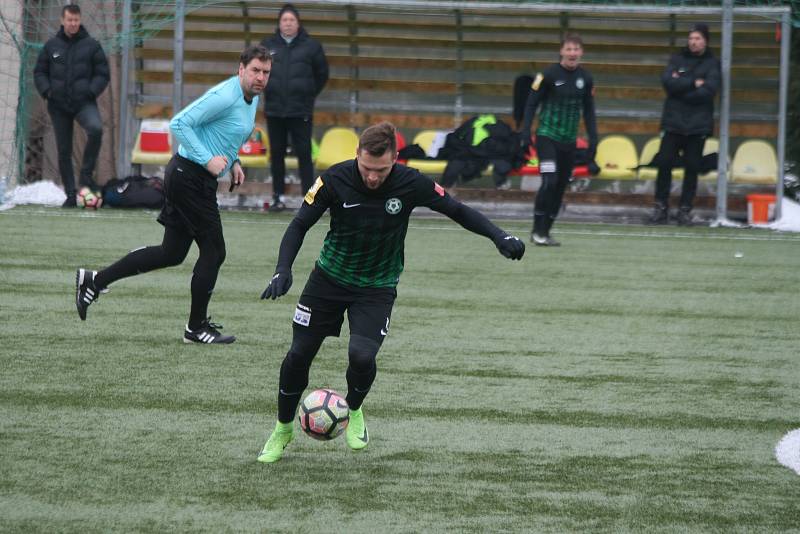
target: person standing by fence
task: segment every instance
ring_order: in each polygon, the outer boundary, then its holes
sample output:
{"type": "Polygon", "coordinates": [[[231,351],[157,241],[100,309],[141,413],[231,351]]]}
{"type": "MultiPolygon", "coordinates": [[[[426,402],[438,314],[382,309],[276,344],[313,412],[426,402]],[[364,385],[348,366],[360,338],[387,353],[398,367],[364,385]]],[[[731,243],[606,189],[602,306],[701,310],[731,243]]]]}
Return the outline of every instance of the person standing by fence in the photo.
{"type": "Polygon", "coordinates": [[[285,209],[284,199],[286,166],[285,159],[289,137],[298,162],[302,190],[303,194],[310,188],[314,179],[312,156],[313,113],[315,100],[327,82],[330,71],[322,45],[310,36],[302,26],[298,10],[291,4],[287,3],[281,8],[278,18],[278,26],[274,34],[264,39],[261,44],[270,50],[273,60],[271,79],[265,90],[265,111],[270,148],[271,173],[273,186],[273,212],[285,209]]]}
{"type": "Polygon", "coordinates": [[[109,65],[102,47],[88,32],[81,23],[81,10],[77,4],[64,5],[61,14],[61,28],[54,37],[48,40],[38,56],[34,71],[34,81],[37,91],[47,102],[47,108],[54,128],[58,157],[58,165],[66,197],[63,207],[73,207],[77,205],[75,179],[72,159],[74,120],[78,122],[88,135],[78,181],[80,185],[98,189],[93,176],[102,141],[103,126],[96,99],[106,88],[110,79],[109,65]]]}
{"type": "Polygon", "coordinates": [[[672,171],[680,151],[683,155],[684,174],[679,209],[676,217],[678,225],[690,225],[692,221],[691,213],[697,186],[698,175],[702,160],[705,139],[713,133],[714,121],[714,98],[721,85],[721,74],[720,63],[708,48],[709,30],[707,24],[697,24],[690,30],[686,48],[672,56],[661,76],[661,81],[667,95],[663,108],[661,123],[662,137],[657,159],[659,164],[655,192],[655,207],[652,215],[647,222],[651,224],[667,224],[669,220],[669,200],[672,178],[672,171]]]}

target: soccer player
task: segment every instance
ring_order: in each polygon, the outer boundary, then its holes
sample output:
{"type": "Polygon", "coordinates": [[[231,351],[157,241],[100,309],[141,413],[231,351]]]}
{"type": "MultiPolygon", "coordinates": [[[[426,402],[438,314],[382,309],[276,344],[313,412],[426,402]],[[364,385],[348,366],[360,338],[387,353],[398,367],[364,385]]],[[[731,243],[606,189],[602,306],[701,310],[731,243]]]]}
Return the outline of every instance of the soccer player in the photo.
{"type": "Polygon", "coordinates": [[[589,140],[589,160],[594,159],[598,139],[595,114],[593,80],[591,74],[579,65],[584,50],[582,40],[577,34],[567,34],[562,41],[560,51],[560,62],[550,66],[535,77],[526,103],[523,123],[520,135],[523,146],[530,144],[530,130],[536,111],[541,103],[542,108],[536,135],[536,144],[542,181],[535,200],[533,229],[530,240],[537,246],[560,246],[559,242],[550,237],[550,231],[561,207],[563,195],[573,171],[579,122],[582,113],[589,140]]]}
{"type": "Polygon", "coordinates": [[[278,403],[278,422],[258,457],[259,462],[271,463],[280,459],[286,446],[293,438],[293,419],[302,394],[308,383],[310,366],[326,336],[338,336],[347,311],[350,331],[346,377],[348,388],[346,399],[350,407],[350,421],[345,435],[348,446],[354,450],[364,449],[369,440],[362,409],[362,404],[376,376],[376,355],[389,330],[391,313],[404,260],[404,242],[411,213],[416,206],[426,206],[449,217],[468,230],[491,239],[503,256],[517,261],[523,257],[525,246],[521,240],[504,232],[479,212],[453,199],[437,184],[414,169],[396,163],[397,153],[394,125],[384,122],[367,128],[361,135],[355,159],[336,164],[319,177],[305,196],[303,204],[287,229],[281,243],[276,270],[261,298],[274,299],[287,293],[292,284],[292,266],[307,232],[328,209],[331,216],[330,227],[315,267],[308,280],[294,312],[292,344],[280,368],[278,403]]]}
{"type": "Polygon", "coordinates": [[[197,243],[199,252],[191,283],[191,306],[189,320],[183,335],[184,343],[233,343],[236,337],[219,333],[221,326],[211,322],[207,309],[226,251],[216,194],[218,177],[232,171],[232,184],[241,184],[245,178],[237,153],[252,132],[260,94],[269,80],[271,61],[268,49],[258,45],[247,47],[240,56],[238,74],[215,86],[176,115],[170,123],[173,134],[180,143],[178,153],[173,156],[165,169],[165,186],[166,202],[157,220],[164,226],[164,237],[160,245],[135,249],[115,263],[99,271],[78,268],[76,278],[76,305],[81,320],[85,320],[87,309],[110,284],[123,278],[182,263],[193,241],[197,243]]]}

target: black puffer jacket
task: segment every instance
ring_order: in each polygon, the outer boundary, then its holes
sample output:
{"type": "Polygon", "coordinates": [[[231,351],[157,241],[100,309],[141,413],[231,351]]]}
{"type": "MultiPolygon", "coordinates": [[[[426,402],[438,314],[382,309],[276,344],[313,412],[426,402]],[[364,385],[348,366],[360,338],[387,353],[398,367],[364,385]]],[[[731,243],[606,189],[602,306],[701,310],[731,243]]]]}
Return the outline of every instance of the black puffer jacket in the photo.
{"type": "Polygon", "coordinates": [[[77,112],[85,102],[95,100],[108,85],[110,76],[107,58],[99,42],[90,36],[83,25],[73,37],[67,37],[62,26],[56,36],[48,40],[38,57],[34,72],[35,87],[42,97],[48,99],[49,103],[67,111],[77,112]]]}
{"type": "Polygon", "coordinates": [[[329,73],[328,65],[322,45],[307,34],[303,27],[288,45],[278,31],[273,35],[266,38],[261,43],[272,52],[272,64],[270,78],[265,90],[265,112],[266,116],[287,117],[312,116],[316,96],[322,91],[328,79],[329,73]]]}
{"type": "Polygon", "coordinates": [[[673,55],[662,75],[661,80],[667,94],[662,113],[661,127],[663,131],[685,135],[709,135],[713,134],[714,118],[714,99],[721,86],[721,77],[720,64],[708,48],[699,57],[693,54],[686,48],[679,53],[673,55]],[[696,79],[704,79],[704,85],[695,88],[696,79]]]}

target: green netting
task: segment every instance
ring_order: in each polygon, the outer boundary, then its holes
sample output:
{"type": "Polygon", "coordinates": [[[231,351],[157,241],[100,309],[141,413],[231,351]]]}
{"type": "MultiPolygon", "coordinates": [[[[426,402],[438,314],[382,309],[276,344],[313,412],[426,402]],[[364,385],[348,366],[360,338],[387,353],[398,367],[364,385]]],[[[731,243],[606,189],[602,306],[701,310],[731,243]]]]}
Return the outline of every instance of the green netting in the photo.
{"type": "MultiPolygon", "coordinates": [[[[0,176],[10,177],[12,181],[34,181],[45,177],[58,182],[53,138],[44,104],[36,93],[32,82],[35,60],[43,44],[59,27],[60,10],[64,2],[59,0],[0,0],[0,176]]],[[[134,26],[129,33],[122,32],[122,0],[85,0],[80,2],[83,22],[91,34],[101,42],[112,63],[112,71],[118,63],[116,54],[124,42],[133,43],[145,40],[159,30],[174,23],[175,2],[145,1],[133,2],[134,26]]],[[[114,147],[116,131],[114,121],[119,99],[118,89],[113,82],[102,97],[101,106],[105,105],[106,128],[101,158],[112,171],[115,161],[114,147]]],[[[719,7],[722,2],[699,0],[672,0],[652,1],[630,0],[584,0],[577,2],[561,2],[576,5],[587,5],[695,7],[719,7]]],[[[800,0],[737,0],[735,6],[762,7],[791,6],[794,25],[800,27],[800,0]]],[[[214,5],[236,6],[242,8],[259,2],[223,2],[204,0],[187,0],[185,4],[187,12],[214,5]]],[[[518,4],[548,4],[544,1],[527,0],[518,4]]],[[[76,127],[76,137],[79,142],[82,132],[76,127]]],[[[312,1],[307,4],[321,5],[312,1]]]]}

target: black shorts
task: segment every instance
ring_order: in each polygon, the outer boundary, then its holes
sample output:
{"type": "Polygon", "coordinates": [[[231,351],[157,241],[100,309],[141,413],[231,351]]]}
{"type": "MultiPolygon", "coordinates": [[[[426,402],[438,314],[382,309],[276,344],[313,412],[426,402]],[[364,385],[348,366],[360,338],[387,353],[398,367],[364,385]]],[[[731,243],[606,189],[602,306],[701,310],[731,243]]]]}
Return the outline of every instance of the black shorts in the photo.
{"type": "Polygon", "coordinates": [[[395,288],[364,288],[340,285],[316,267],[311,273],[294,312],[293,328],[307,330],[314,335],[324,337],[331,336],[338,337],[341,331],[345,310],[348,317],[350,334],[363,336],[381,343],[388,333],[391,313],[397,293],[395,288]]]}
{"type": "Polygon", "coordinates": [[[199,164],[175,154],[166,166],[164,183],[165,193],[165,203],[157,219],[163,225],[180,229],[194,237],[210,233],[221,233],[222,229],[220,214],[217,201],[217,181],[215,177],[199,164]]]}
{"type": "Polygon", "coordinates": [[[556,173],[560,177],[570,178],[573,171],[576,150],[575,143],[565,143],[557,141],[545,136],[537,136],[536,142],[537,146],[537,154],[539,162],[540,173],[556,173]]]}

